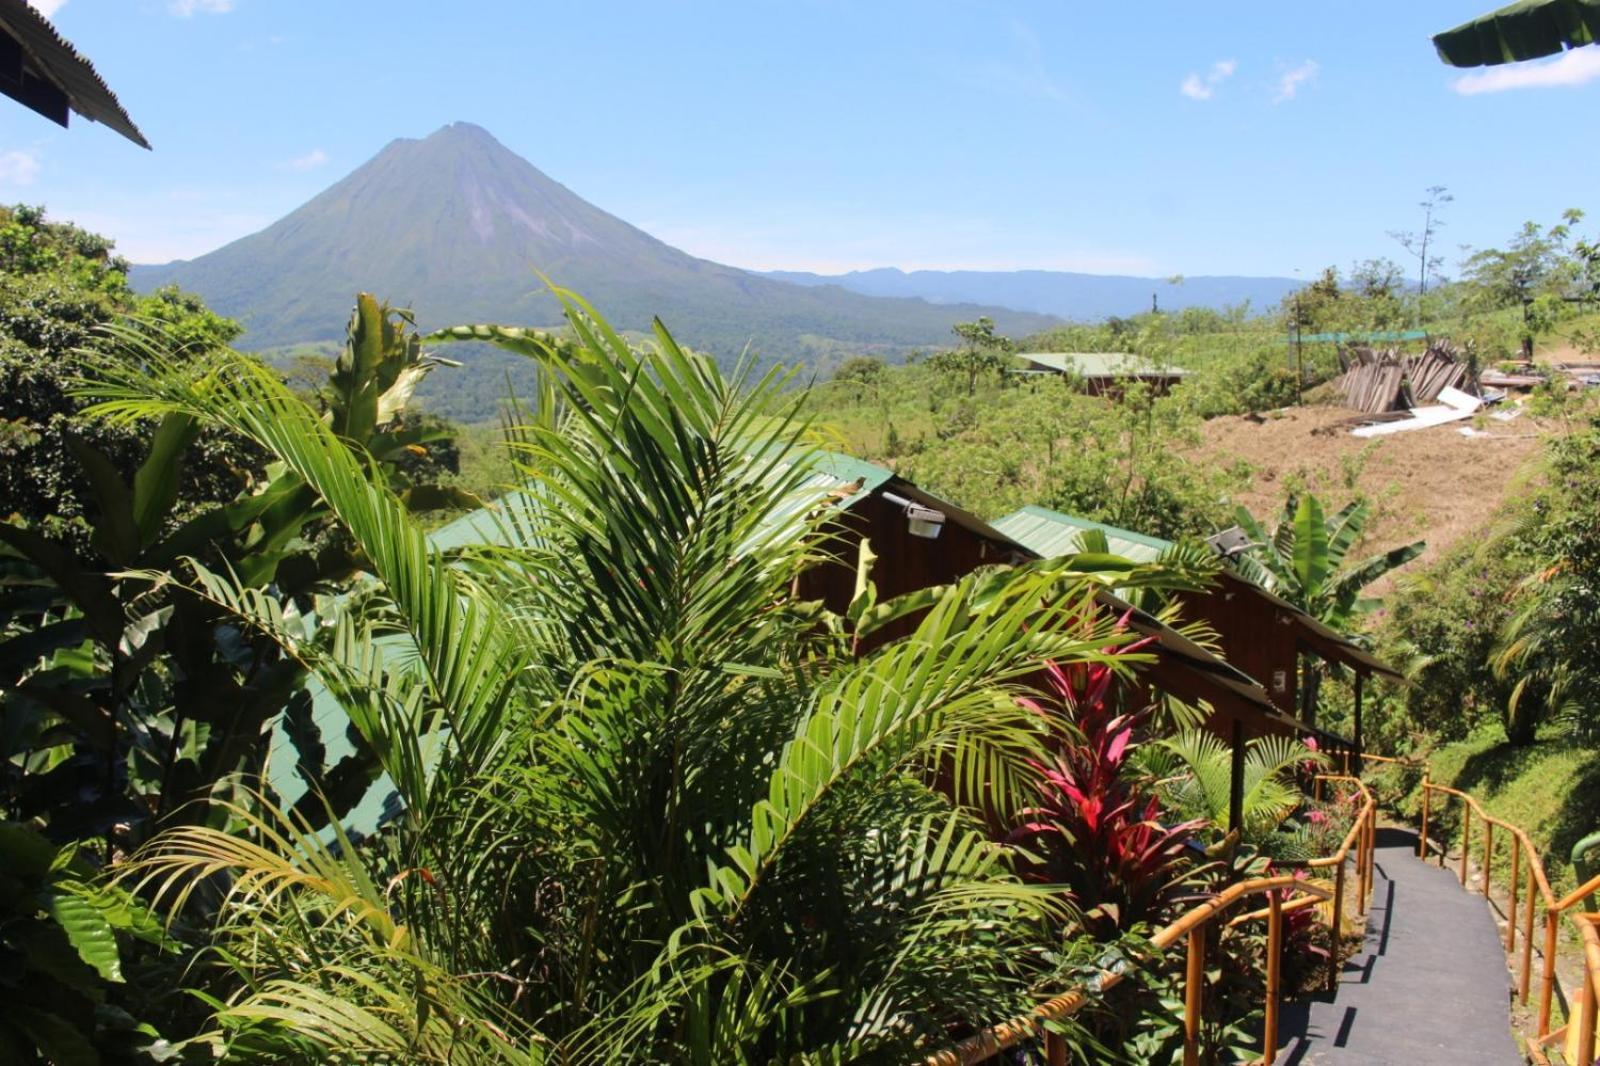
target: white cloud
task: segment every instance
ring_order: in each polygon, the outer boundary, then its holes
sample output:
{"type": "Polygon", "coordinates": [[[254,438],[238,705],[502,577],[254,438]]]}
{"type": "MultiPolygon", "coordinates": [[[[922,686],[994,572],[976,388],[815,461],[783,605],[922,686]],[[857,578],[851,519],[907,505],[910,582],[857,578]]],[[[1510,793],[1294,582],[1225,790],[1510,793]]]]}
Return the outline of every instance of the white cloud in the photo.
{"type": "Polygon", "coordinates": [[[1229,78],[1236,72],[1237,64],[1235,60],[1227,59],[1216,62],[1204,75],[1196,73],[1189,74],[1180,85],[1179,90],[1182,95],[1198,101],[1210,100],[1220,84],[1229,78]]]}
{"type": "Polygon", "coordinates": [[[328,161],[329,156],[322,148],[317,148],[305,154],[289,160],[284,166],[290,170],[304,172],[319,167],[328,161]]]}
{"type": "Polygon", "coordinates": [[[1316,61],[1309,59],[1281,74],[1277,83],[1273,98],[1273,103],[1282,103],[1294,98],[1302,86],[1314,80],[1321,69],[1316,61]]]}
{"type": "Polygon", "coordinates": [[[1550,61],[1499,66],[1458,78],[1451,85],[1458,94],[1471,95],[1526,88],[1571,87],[1581,85],[1600,77],[1600,46],[1586,46],[1567,51],[1550,61]]]}
{"type": "Polygon", "coordinates": [[[223,14],[233,10],[235,0],[169,0],[168,9],[172,14],[182,17],[190,17],[196,14],[223,14]]]}
{"type": "Polygon", "coordinates": [[[30,5],[48,18],[52,17],[68,0],[29,0],[30,5]]]}
{"type": "Polygon", "coordinates": [[[32,184],[39,172],[40,164],[37,156],[29,152],[20,150],[0,151],[0,187],[9,186],[26,186],[32,184]]]}

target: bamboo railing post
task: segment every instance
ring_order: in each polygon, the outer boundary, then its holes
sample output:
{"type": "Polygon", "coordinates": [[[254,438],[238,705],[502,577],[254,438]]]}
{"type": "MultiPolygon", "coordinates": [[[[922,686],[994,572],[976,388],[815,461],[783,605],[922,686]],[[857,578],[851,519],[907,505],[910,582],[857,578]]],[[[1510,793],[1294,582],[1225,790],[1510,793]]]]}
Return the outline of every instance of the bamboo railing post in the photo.
{"type": "Polygon", "coordinates": [[[1521,971],[1519,988],[1520,1002],[1526,1007],[1530,995],[1532,964],[1532,953],[1534,930],[1534,918],[1537,882],[1534,867],[1536,856],[1530,852],[1529,859],[1528,889],[1526,893],[1521,971]]]}
{"type": "Polygon", "coordinates": [[[1483,894],[1486,899],[1490,898],[1491,892],[1493,852],[1493,822],[1486,817],[1484,821],[1483,887],[1483,894]]]}
{"type": "Polygon", "coordinates": [[[1203,924],[1188,932],[1184,1022],[1184,1066],[1199,1066],[1199,1040],[1202,1004],[1202,987],[1204,979],[1205,930],[1203,924]]]}
{"type": "Polygon", "coordinates": [[[1342,933],[1342,914],[1345,878],[1345,864],[1341,860],[1335,870],[1335,885],[1332,903],[1332,910],[1329,924],[1330,942],[1329,974],[1327,980],[1327,991],[1336,991],[1339,977],[1342,933]]]}
{"type": "Polygon", "coordinates": [[[1595,1061],[1596,1011],[1596,992],[1593,975],[1585,964],[1583,978],[1581,982],[1580,1001],[1577,1023],[1579,1027],[1578,1032],[1578,1044],[1576,1062],[1590,1065],[1595,1061]]]}
{"type": "Polygon", "coordinates": [[[1266,990],[1265,1009],[1263,1029],[1263,1066],[1272,1066],[1276,1058],[1282,958],[1282,921],[1281,904],[1277,894],[1273,893],[1269,897],[1266,990]]]}
{"type": "Polygon", "coordinates": [[[1466,886],[1468,865],[1470,850],[1470,840],[1471,806],[1463,800],[1462,807],[1462,822],[1461,845],[1462,852],[1460,862],[1460,882],[1463,888],[1466,886]]]}
{"type": "Polygon", "coordinates": [[[1557,929],[1558,913],[1547,908],[1545,916],[1544,961],[1541,983],[1537,1033],[1540,1038],[1548,1035],[1555,975],[1554,966],[1557,941],[1557,929]]]}
{"type": "Polygon", "coordinates": [[[1418,858],[1426,862],[1428,855],[1428,834],[1430,810],[1431,789],[1429,780],[1425,772],[1422,784],[1422,800],[1421,831],[1418,844],[1418,858]]]}
{"type": "Polygon", "coordinates": [[[1368,845],[1368,874],[1367,881],[1368,903],[1368,911],[1371,906],[1371,898],[1375,888],[1376,835],[1378,828],[1378,811],[1376,803],[1373,803],[1369,817],[1370,821],[1370,829],[1368,845]]]}
{"type": "Polygon", "coordinates": [[[1370,883],[1370,872],[1368,864],[1372,831],[1370,812],[1365,812],[1360,816],[1361,830],[1358,836],[1356,862],[1358,878],[1357,895],[1357,912],[1364,916],[1368,908],[1368,895],[1370,883]]]}
{"type": "Polygon", "coordinates": [[[1045,1049],[1048,1066],[1068,1066],[1068,1051],[1065,1039],[1057,1033],[1047,1031],[1045,1038],[1045,1049]]]}
{"type": "Polygon", "coordinates": [[[1517,905],[1518,901],[1519,878],[1520,840],[1516,833],[1511,833],[1510,853],[1509,898],[1506,913],[1507,927],[1505,951],[1509,954],[1514,953],[1516,944],[1517,905]]]}

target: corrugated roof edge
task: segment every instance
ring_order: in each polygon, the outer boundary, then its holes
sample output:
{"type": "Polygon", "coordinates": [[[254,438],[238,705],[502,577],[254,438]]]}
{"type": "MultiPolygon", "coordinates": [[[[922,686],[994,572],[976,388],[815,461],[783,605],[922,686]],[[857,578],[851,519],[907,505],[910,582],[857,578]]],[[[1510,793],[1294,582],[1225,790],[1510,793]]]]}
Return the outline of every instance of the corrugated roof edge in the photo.
{"type": "MultiPolygon", "coordinates": [[[[1329,627],[1301,608],[1242,576],[1230,567],[1227,572],[1280,609],[1292,613],[1303,627],[1317,638],[1321,645],[1315,647],[1324,657],[1398,681],[1405,681],[1404,675],[1347,636],[1329,627]]],[[[1031,503],[997,520],[1000,526],[1019,515],[1031,515],[1081,529],[1097,529],[1107,534],[1163,551],[1173,546],[1173,542],[1087,519],[1069,515],[1031,503]]]]}
{"type": "Polygon", "coordinates": [[[13,35],[26,53],[67,97],[72,110],[92,122],[100,122],[147,150],[152,147],[92,63],[60,35],[51,22],[24,0],[0,0],[0,26],[13,35]]]}
{"type": "Polygon", "coordinates": [[[1020,514],[1026,514],[1054,521],[1080,529],[1096,530],[1158,550],[1164,551],[1173,547],[1173,542],[1100,522],[1066,514],[1040,505],[1029,504],[996,521],[1002,522],[1020,514]]]}

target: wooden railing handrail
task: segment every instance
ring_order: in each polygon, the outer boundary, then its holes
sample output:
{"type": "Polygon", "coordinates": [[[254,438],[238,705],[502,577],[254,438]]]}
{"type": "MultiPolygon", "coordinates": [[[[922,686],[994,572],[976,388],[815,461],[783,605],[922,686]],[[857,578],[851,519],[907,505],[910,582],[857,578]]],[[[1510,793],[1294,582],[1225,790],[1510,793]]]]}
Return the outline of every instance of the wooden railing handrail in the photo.
{"type": "Polygon", "coordinates": [[[1432,782],[1424,778],[1422,784],[1425,791],[1441,792],[1460,798],[1471,807],[1482,822],[1506,829],[1518,839],[1526,853],[1536,861],[1531,864],[1535,880],[1547,908],[1560,911],[1571,905],[1572,897],[1567,898],[1566,906],[1561,906],[1561,901],[1556,900],[1543,866],[1543,862],[1525,831],[1520,827],[1488,814],[1477,799],[1464,791],[1432,782]]]}
{"type": "Polygon", "coordinates": [[[1375,762],[1395,765],[1412,766],[1426,766],[1426,761],[1408,756],[1400,757],[1392,757],[1376,755],[1371,753],[1363,752],[1360,757],[1363,762],[1375,762]]]}
{"type": "MultiPolygon", "coordinates": [[[[1268,921],[1266,1014],[1262,1032],[1266,1063],[1275,1057],[1284,915],[1319,901],[1332,900],[1331,928],[1334,964],[1330,966],[1330,984],[1336,982],[1346,863],[1352,850],[1356,851],[1357,906],[1364,915],[1372,890],[1372,852],[1376,830],[1376,801],[1360,779],[1340,774],[1317,774],[1316,780],[1353,783],[1363,802],[1339,848],[1332,856],[1278,865],[1295,868],[1335,866],[1335,885],[1331,890],[1288,873],[1238,882],[1185,912],[1151,937],[1150,944],[1161,951],[1186,938],[1188,956],[1185,1003],[1185,1065],[1192,1066],[1199,1060],[1198,1036],[1205,928],[1222,913],[1246,897],[1268,893],[1268,907],[1234,918],[1229,927],[1264,916],[1268,921]],[[1285,900],[1271,894],[1286,890],[1301,898],[1285,900]]],[[[1089,1003],[1091,994],[1100,994],[1121,982],[1133,966],[1100,971],[1087,987],[1081,984],[1037,1006],[1027,1013],[983,1030],[922,1060],[925,1066],[974,1066],[1039,1035],[1047,1022],[1068,1018],[1089,1003]]],[[[1045,1032],[1046,1056],[1051,1066],[1066,1066],[1066,1047],[1053,1033],[1045,1032]]]]}
{"type": "MultiPolygon", "coordinates": [[[[1583,977],[1578,994],[1578,1014],[1567,1023],[1577,1025],[1577,1062],[1593,1063],[1596,1034],[1596,989],[1600,987],[1600,931],[1595,928],[1596,917],[1571,910],[1600,887],[1600,874],[1557,900],[1550,885],[1540,853],[1522,827],[1490,815],[1476,798],[1465,791],[1432,782],[1425,772],[1423,780],[1422,824],[1418,842],[1418,856],[1426,860],[1430,843],[1428,831],[1432,794],[1437,793],[1458,798],[1463,804],[1461,883],[1465,887],[1471,840],[1471,818],[1474,813],[1484,827],[1483,862],[1483,893],[1488,898],[1492,889],[1494,827],[1508,831],[1512,841],[1507,914],[1506,949],[1515,962],[1521,858],[1526,855],[1530,885],[1522,915],[1522,947],[1516,992],[1524,1006],[1529,1002],[1531,987],[1535,891],[1544,907],[1543,959],[1535,1039],[1528,1045],[1539,1061],[1544,1059],[1542,1047],[1560,1036],[1561,1030],[1551,1031],[1552,1002],[1557,982],[1556,958],[1559,947],[1559,921],[1567,913],[1577,925],[1583,948],[1583,977]]],[[[1440,845],[1440,861],[1443,865],[1448,847],[1440,845]]]]}

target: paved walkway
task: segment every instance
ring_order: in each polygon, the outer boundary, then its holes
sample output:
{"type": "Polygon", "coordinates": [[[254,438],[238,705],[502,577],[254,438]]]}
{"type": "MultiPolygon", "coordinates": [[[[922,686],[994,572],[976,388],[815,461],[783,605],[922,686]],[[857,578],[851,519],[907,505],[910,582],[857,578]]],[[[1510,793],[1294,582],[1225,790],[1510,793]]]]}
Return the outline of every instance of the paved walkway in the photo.
{"type": "Polygon", "coordinates": [[[1524,1061],[1510,1032],[1510,984],[1498,931],[1483,897],[1461,889],[1454,873],[1416,860],[1414,832],[1381,827],[1376,837],[1375,882],[1364,949],[1344,964],[1337,995],[1285,1006],[1280,1032],[1279,1066],[1516,1066],[1524,1061]]]}

